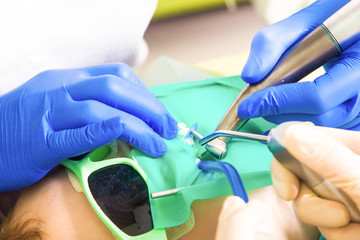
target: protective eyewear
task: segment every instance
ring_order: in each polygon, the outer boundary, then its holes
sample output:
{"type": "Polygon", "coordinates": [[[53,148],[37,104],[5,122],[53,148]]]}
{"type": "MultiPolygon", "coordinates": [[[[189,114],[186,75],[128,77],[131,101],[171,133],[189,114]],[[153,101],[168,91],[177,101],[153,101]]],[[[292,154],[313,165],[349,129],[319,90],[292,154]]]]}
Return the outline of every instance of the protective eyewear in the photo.
{"type": "Polygon", "coordinates": [[[165,229],[154,229],[152,216],[150,206],[150,197],[146,180],[147,178],[145,174],[135,160],[127,158],[115,158],[103,160],[110,152],[110,147],[105,145],[87,154],[83,159],[76,161],[68,159],[62,162],[62,165],[74,172],[81,184],[88,201],[99,217],[118,239],[166,239],[165,229]]]}

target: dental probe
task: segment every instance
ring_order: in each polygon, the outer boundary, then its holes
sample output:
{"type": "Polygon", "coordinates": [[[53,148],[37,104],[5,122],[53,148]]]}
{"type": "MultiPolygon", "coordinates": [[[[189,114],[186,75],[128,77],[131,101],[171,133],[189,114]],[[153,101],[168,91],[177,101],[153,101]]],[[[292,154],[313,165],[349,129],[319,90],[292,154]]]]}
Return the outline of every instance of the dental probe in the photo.
{"type": "Polygon", "coordinates": [[[235,138],[246,139],[266,143],[276,159],[284,166],[300,178],[304,182],[319,196],[323,198],[340,202],[344,204],[348,209],[350,213],[352,222],[360,222],[360,212],[356,205],[347,194],[340,189],[336,188],[332,183],[326,180],[302,164],[285,149],[284,137],[286,129],[291,125],[299,122],[287,122],[279,125],[270,131],[269,135],[265,136],[265,135],[252,134],[227,130],[217,131],[207,136],[202,138],[198,141],[200,145],[204,145],[211,141],[220,137],[235,138]]]}
{"type": "MultiPolygon", "coordinates": [[[[237,115],[237,110],[240,103],[249,95],[259,90],[272,86],[289,83],[297,82],[310,73],[323,65],[332,58],[342,51],[342,47],[345,49],[360,38],[360,0],[352,0],[326,20],[323,24],[308,34],[297,42],[284,53],[271,71],[264,79],[257,83],[253,84],[247,84],[234,101],[214,131],[223,130],[239,130],[247,121],[247,119],[240,119],[237,115]]],[[[227,149],[226,147],[227,137],[225,136],[206,143],[206,150],[216,157],[217,159],[221,159],[226,155],[227,149]]]]}

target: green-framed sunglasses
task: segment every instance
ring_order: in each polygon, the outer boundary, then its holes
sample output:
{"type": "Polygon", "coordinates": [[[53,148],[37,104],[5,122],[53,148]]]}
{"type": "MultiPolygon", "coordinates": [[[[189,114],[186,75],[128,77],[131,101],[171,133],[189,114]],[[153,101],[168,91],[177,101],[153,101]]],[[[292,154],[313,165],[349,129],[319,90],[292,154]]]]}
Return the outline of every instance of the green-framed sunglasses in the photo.
{"type": "Polygon", "coordinates": [[[84,192],[90,204],[98,216],[117,238],[125,240],[156,239],[167,239],[165,229],[154,229],[152,216],[150,206],[150,197],[147,185],[147,177],[136,161],[128,158],[117,158],[102,160],[109,154],[111,150],[107,144],[87,154],[84,158],[78,161],[67,159],[62,162],[62,165],[74,172],[81,184],[84,192]]]}

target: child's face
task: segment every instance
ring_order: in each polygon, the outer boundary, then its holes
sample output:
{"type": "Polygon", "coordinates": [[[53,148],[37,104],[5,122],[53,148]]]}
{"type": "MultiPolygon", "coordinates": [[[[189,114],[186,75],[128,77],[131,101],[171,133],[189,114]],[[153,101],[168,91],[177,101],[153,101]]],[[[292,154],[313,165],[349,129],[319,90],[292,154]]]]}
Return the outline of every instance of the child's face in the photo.
{"type": "MultiPolygon", "coordinates": [[[[115,238],[110,231],[99,218],[88,202],[84,193],[77,192],[71,184],[63,167],[58,167],[50,172],[48,175],[39,182],[25,189],[16,204],[13,213],[15,218],[19,217],[23,220],[30,218],[42,221],[42,229],[44,233],[44,239],[60,240],[65,239],[91,239],[114,240],[115,238]]],[[[190,233],[185,235],[180,239],[212,239],[215,235],[217,220],[223,201],[225,197],[221,197],[213,199],[194,201],[192,207],[196,220],[196,224],[190,233]]]]}
{"type": "MultiPolygon", "coordinates": [[[[84,194],[76,191],[71,184],[63,167],[58,167],[50,172],[46,177],[39,182],[25,189],[15,206],[13,214],[15,218],[21,218],[23,221],[30,218],[42,221],[42,230],[44,233],[44,239],[60,240],[65,239],[91,239],[114,240],[115,238],[110,231],[104,224],[96,214],[88,202],[84,194]]],[[[290,203],[279,200],[270,186],[250,194],[250,201],[255,198],[261,200],[265,205],[267,210],[263,215],[263,220],[267,226],[273,239],[316,239],[312,237],[318,234],[313,227],[309,232],[309,226],[305,226],[296,218],[295,213],[290,203]]],[[[217,226],[217,221],[223,201],[225,197],[205,200],[198,200],[193,203],[191,207],[195,216],[195,225],[191,232],[183,236],[181,239],[214,239],[217,226]]]]}
{"type": "Polygon", "coordinates": [[[38,219],[42,222],[45,239],[96,239],[113,240],[115,239],[109,229],[103,223],[92,209],[84,194],[76,191],[72,186],[68,178],[64,168],[58,168],[47,175],[44,179],[25,190],[20,197],[14,209],[14,217],[29,218],[33,218],[38,219]]]}
{"type": "MultiPolygon", "coordinates": [[[[90,205],[84,193],[77,192],[71,184],[64,168],[58,167],[52,171],[39,182],[25,189],[16,203],[13,214],[15,218],[19,217],[23,220],[30,219],[40,220],[42,224],[42,230],[44,233],[44,239],[60,240],[65,239],[90,239],[114,240],[115,238],[109,230],[100,219],[90,205]]],[[[195,201],[192,206],[193,211],[196,219],[196,224],[190,233],[185,235],[180,239],[212,239],[215,235],[217,220],[225,196],[213,199],[195,201]]]]}

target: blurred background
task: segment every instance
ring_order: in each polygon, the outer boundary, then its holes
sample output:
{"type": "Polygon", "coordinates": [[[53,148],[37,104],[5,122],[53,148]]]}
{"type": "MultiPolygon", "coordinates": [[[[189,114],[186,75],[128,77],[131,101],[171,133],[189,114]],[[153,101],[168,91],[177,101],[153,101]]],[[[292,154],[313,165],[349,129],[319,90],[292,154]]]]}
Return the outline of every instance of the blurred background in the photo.
{"type": "Polygon", "coordinates": [[[144,66],[148,66],[161,56],[166,56],[187,64],[201,66],[203,62],[215,61],[220,58],[232,58],[234,55],[240,71],[250,49],[251,41],[256,32],[267,25],[278,21],[286,17],[310,4],[313,0],[253,0],[249,1],[245,0],[158,0],[158,6],[152,21],[145,35],[145,39],[150,49],[149,56],[144,66]]]}

